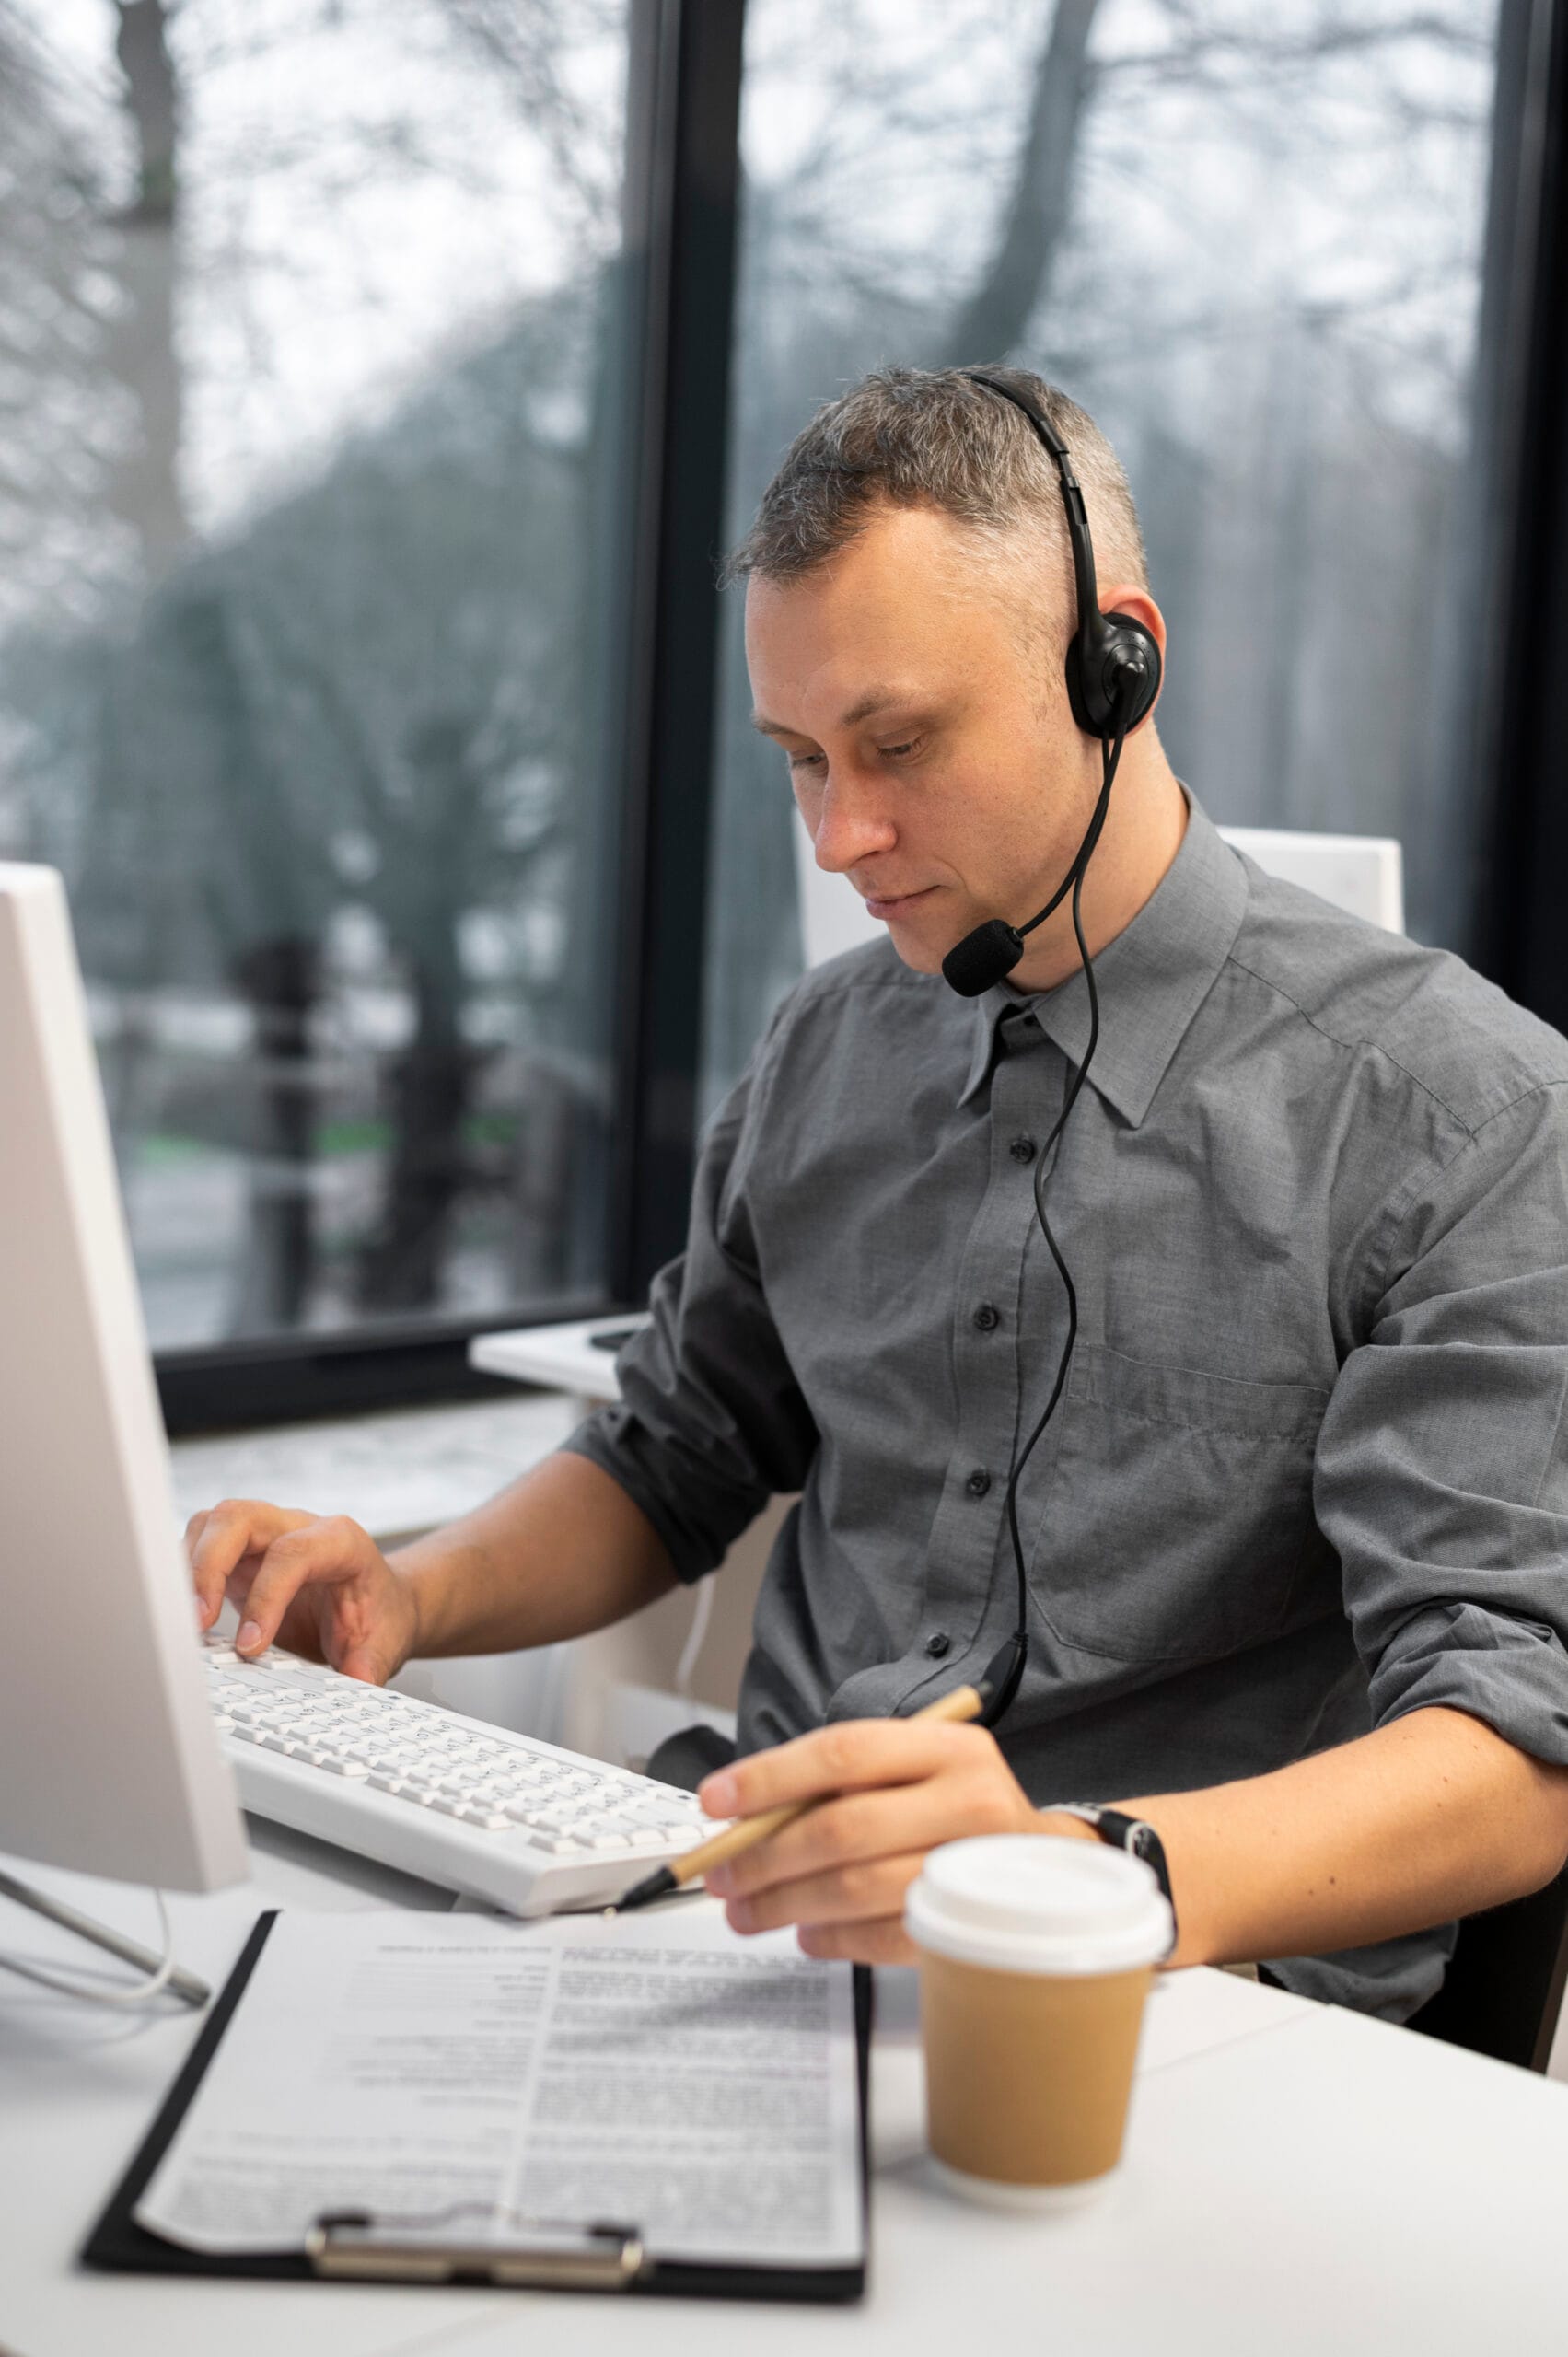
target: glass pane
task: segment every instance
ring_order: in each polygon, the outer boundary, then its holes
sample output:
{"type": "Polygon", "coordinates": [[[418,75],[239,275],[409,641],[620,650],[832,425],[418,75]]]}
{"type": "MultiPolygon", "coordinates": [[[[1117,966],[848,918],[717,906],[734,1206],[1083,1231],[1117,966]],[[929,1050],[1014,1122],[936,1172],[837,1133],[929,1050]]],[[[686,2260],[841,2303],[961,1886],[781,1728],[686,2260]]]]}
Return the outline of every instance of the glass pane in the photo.
{"type": "MultiPolygon", "coordinates": [[[[731,537],[742,532],[780,453],[817,404],[872,366],[1016,359],[1060,383],[1095,415],[1128,465],[1172,643],[1159,726],[1173,764],[1220,821],[1398,836],[1404,845],[1410,930],[1463,949],[1475,802],[1465,772],[1467,478],[1494,62],[1494,0],[1460,0],[1416,14],[1390,0],[1346,11],[1319,0],[1054,0],[1027,8],[1008,0],[752,0],[749,10],[731,537]]],[[[707,1004],[706,1092],[710,1102],[740,1066],[772,1003],[799,968],[789,807],[781,758],[749,732],[738,611],[728,617],[707,1004]]]]}
{"type": "Polygon", "coordinates": [[[505,1310],[602,1286],[604,1166],[612,1090],[608,979],[593,957],[610,878],[604,643],[616,557],[602,485],[612,473],[627,49],[625,0],[519,6],[470,0],[0,0],[0,853],[58,863],[71,890],[151,1329],[161,1345],[505,1310]]]}

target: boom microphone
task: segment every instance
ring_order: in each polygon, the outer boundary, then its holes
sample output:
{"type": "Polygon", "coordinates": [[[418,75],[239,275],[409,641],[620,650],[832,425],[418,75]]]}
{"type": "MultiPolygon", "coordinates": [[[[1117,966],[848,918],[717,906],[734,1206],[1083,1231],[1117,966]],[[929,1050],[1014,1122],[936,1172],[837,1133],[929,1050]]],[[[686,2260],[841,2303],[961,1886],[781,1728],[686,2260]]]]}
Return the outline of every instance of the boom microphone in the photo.
{"type": "Polygon", "coordinates": [[[977,997],[1006,977],[1024,954],[1025,937],[1046,921],[1082,877],[1103,828],[1122,741],[1119,732],[1106,760],[1102,788],[1082,843],[1059,888],[1041,911],[1019,928],[999,918],[987,919],[963,936],[943,959],[943,977],[957,993],[967,998],[977,997]]]}

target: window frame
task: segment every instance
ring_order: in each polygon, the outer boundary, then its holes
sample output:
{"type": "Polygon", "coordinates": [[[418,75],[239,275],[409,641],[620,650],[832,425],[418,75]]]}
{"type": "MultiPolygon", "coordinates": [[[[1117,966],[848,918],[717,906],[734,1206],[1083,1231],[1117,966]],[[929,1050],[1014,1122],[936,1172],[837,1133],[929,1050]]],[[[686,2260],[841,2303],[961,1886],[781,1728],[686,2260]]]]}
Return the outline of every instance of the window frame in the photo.
{"type": "Polygon", "coordinates": [[[1568,869],[1568,800],[1562,789],[1562,748],[1568,726],[1568,354],[1561,326],[1568,305],[1568,7],[1560,0],[1501,0],[1499,79],[1480,345],[1484,370],[1478,387],[1481,490],[1492,525],[1484,543],[1481,639],[1473,764],[1487,807],[1482,839],[1478,962],[1488,977],[1560,1031],[1568,1031],[1568,963],[1561,906],[1561,879],[1568,869]]]}

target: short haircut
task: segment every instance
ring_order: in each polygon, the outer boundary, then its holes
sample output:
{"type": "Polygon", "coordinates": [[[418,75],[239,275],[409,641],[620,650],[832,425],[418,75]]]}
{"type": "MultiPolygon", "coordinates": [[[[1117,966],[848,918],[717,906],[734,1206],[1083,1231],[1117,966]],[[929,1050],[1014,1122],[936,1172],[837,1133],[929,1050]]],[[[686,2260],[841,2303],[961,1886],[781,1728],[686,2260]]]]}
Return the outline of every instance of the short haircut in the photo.
{"type": "MultiPolygon", "coordinates": [[[[754,575],[772,582],[790,582],[828,564],[884,506],[933,506],[984,536],[1002,539],[1024,525],[1041,525],[1063,569],[1070,560],[1058,469],[1033,429],[1010,403],[971,381],[961,370],[878,369],[819,410],[791,447],[763,495],[754,523],[723,568],[726,582],[754,575]]],[[[1147,584],[1146,558],[1136,511],[1124,470],[1093,420],[1064,393],[1025,369],[997,366],[986,371],[1034,399],[1068,447],[1087,509],[1098,582],[1147,584]]],[[[1064,587],[1065,611],[1073,611],[1071,588],[1064,587]]]]}

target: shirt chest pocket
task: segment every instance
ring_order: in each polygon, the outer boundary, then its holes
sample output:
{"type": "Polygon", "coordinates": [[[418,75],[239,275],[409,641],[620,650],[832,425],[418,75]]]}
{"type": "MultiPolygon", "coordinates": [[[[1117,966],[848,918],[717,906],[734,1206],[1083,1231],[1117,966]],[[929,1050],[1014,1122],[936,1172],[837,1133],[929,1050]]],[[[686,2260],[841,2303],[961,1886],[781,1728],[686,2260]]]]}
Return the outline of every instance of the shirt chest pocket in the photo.
{"type": "Polygon", "coordinates": [[[1029,1578],[1035,1603],[1059,1639],[1077,1649],[1124,1663],[1182,1664],[1221,1657],[1279,1632],[1306,1611],[1304,1566],[1315,1559],[1311,1494],[1315,1444],[1330,1394],[1310,1385],[1254,1383],[1147,1363],[1080,1341],[1063,1405],[1061,1439],[1043,1501],[1029,1578]]]}

